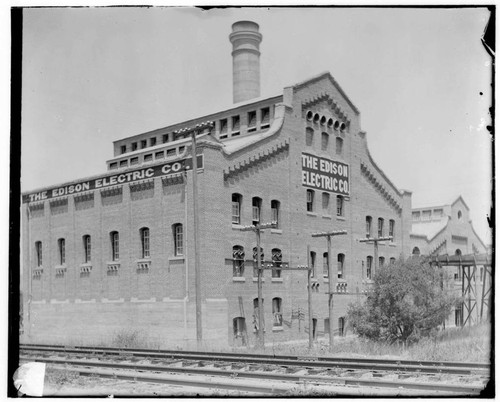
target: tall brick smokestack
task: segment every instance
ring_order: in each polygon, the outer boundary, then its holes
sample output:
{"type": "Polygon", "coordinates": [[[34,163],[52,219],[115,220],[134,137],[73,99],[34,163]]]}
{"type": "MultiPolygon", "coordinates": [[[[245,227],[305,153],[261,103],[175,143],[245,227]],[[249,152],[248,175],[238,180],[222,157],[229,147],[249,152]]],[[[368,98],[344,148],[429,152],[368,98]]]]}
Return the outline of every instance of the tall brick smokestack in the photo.
{"type": "Polygon", "coordinates": [[[232,56],[233,58],[233,102],[236,103],[259,97],[260,95],[260,55],[259,46],[263,36],[259,32],[259,25],[251,21],[238,21],[232,25],[232,33],[228,36],[233,46],[232,56]]]}

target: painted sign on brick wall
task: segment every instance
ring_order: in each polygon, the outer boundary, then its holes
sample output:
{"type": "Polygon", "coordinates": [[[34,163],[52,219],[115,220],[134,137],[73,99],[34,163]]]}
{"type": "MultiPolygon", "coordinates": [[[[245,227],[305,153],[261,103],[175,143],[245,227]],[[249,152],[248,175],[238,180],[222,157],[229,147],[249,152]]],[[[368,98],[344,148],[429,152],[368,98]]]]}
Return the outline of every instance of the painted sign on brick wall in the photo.
{"type": "MultiPolygon", "coordinates": [[[[187,158],[171,162],[138,169],[101,177],[85,181],[78,182],[56,187],[33,193],[23,194],[23,203],[35,202],[78,193],[129,183],[156,177],[175,175],[192,169],[192,158],[187,158]]],[[[198,155],[197,160],[198,169],[203,168],[203,155],[198,155]]]]}
{"type": "Polygon", "coordinates": [[[302,182],[303,186],[323,191],[331,192],[347,196],[349,196],[349,166],[344,163],[335,161],[321,157],[306,153],[302,153],[302,182]]]}

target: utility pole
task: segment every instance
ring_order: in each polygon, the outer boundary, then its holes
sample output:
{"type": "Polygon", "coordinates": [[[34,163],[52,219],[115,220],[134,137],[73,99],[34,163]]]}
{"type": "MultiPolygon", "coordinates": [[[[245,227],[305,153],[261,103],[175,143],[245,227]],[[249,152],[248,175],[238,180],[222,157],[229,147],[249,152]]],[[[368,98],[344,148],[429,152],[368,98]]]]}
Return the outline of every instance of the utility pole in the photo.
{"type": "Polygon", "coordinates": [[[198,133],[198,130],[192,130],[192,166],[193,202],[194,235],[194,242],[193,247],[195,267],[195,291],[196,325],[196,333],[198,350],[202,345],[202,311],[201,294],[200,261],[198,249],[199,236],[198,205],[197,182],[197,162],[196,141],[196,137],[198,133]]]}
{"type": "Polygon", "coordinates": [[[361,243],[366,242],[364,243],[369,243],[373,242],[374,246],[374,269],[372,274],[372,278],[373,276],[378,269],[378,242],[383,241],[388,241],[393,239],[393,237],[391,236],[385,236],[387,237],[382,237],[374,238],[370,237],[357,240],[361,243]]]}
{"type": "MultiPolygon", "coordinates": [[[[311,283],[312,269],[309,269],[307,275],[308,302],[309,329],[309,349],[312,349],[313,345],[313,328],[312,305],[312,294],[311,283]]],[[[307,267],[311,267],[310,254],[310,247],[308,244],[307,249],[307,267]]]]}
{"type": "Polygon", "coordinates": [[[321,232],[312,234],[312,237],[327,237],[328,268],[329,286],[328,296],[329,295],[328,307],[329,311],[329,348],[330,352],[333,352],[333,323],[334,319],[333,312],[333,295],[335,291],[336,281],[335,279],[336,277],[333,272],[332,262],[331,241],[331,236],[344,235],[348,234],[346,230],[338,230],[340,231],[321,232]]]}
{"type": "Polygon", "coordinates": [[[196,126],[176,131],[177,134],[181,133],[188,137],[188,133],[191,133],[192,145],[192,174],[193,196],[193,209],[194,231],[194,240],[193,247],[195,271],[195,298],[196,320],[196,335],[198,350],[202,345],[202,309],[201,278],[200,257],[198,248],[199,244],[199,225],[198,202],[197,170],[198,168],[196,146],[196,138],[199,133],[207,129],[211,129],[213,126],[213,122],[208,121],[196,125],[196,126]]]}
{"type": "Polygon", "coordinates": [[[257,332],[258,336],[258,344],[260,348],[264,348],[264,341],[263,318],[262,293],[262,265],[260,248],[260,231],[264,229],[268,229],[277,228],[277,222],[272,221],[274,222],[245,226],[239,230],[244,231],[253,231],[256,233],[257,251],[257,265],[258,279],[257,283],[258,287],[258,328],[257,332]]]}

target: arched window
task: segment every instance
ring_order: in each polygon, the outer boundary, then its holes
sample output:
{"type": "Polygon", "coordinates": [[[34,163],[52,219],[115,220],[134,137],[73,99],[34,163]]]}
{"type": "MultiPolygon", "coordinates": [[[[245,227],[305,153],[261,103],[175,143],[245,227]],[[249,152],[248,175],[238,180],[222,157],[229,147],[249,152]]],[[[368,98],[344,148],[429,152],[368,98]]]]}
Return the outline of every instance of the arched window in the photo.
{"type": "Polygon", "coordinates": [[[384,219],[382,218],[378,218],[378,238],[383,237],[384,229],[384,219]]]}
{"type": "Polygon", "coordinates": [[[245,318],[243,317],[237,317],[233,318],[233,328],[234,338],[236,339],[241,338],[244,346],[245,344],[246,346],[245,332],[246,334],[246,327],[245,318]]]}
{"type": "Polygon", "coordinates": [[[232,223],[235,224],[240,224],[241,220],[241,211],[242,195],[237,193],[233,193],[232,196],[232,223]]]}
{"type": "Polygon", "coordinates": [[[313,212],[314,210],[314,191],[309,189],[306,192],[306,208],[307,212],[313,212]]]}
{"type": "Polygon", "coordinates": [[[242,246],[237,245],[233,246],[233,277],[243,277],[244,275],[244,259],[245,255],[243,246],[242,246]]]}
{"type": "Polygon", "coordinates": [[[272,303],[273,323],[273,327],[281,327],[283,322],[282,303],[282,299],[278,297],[272,299],[272,303]]]}
{"type": "Polygon", "coordinates": [[[41,267],[42,265],[43,260],[42,259],[42,242],[40,241],[36,241],[38,242],[35,242],[36,263],[37,267],[41,267]]]}
{"type": "Polygon", "coordinates": [[[110,233],[111,248],[111,255],[112,261],[118,261],[119,259],[119,233],[116,231],[114,231],[110,233]]]}
{"type": "Polygon", "coordinates": [[[462,219],[462,212],[460,209],[457,214],[458,220],[461,221],[462,219]]]}
{"type": "Polygon", "coordinates": [[[141,258],[149,258],[150,256],[150,235],[149,228],[145,227],[140,229],[141,250],[141,258]]]}
{"type": "Polygon", "coordinates": [[[306,144],[307,146],[311,146],[313,142],[314,132],[314,131],[311,127],[307,127],[306,130],[306,144]]]}
{"type": "Polygon", "coordinates": [[[336,199],[337,201],[337,216],[344,216],[344,197],[341,195],[337,195],[336,199]]]}
{"type": "Polygon", "coordinates": [[[392,237],[391,242],[394,242],[395,232],[395,221],[391,219],[390,221],[389,219],[389,236],[392,237]]]}
{"type": "Polygon", "coordinates": [[[324,252],[323,255],[323,275],[324,277],[328,277],[329,275],[329,259],[328,252],[324,252]]]}
{"type": "MultiPolygon", "coordinates": [[[[257,278],[258,276],[258,271],[257,256],[258,258],[257,251],[257,247],[253,247],[253,277],[257,278]]],[[[264,259],[264,252],[262,247],[260,248],[261,256],[261,264],[263,263],[264,259]]]]}
{"type": "Polygon", "coordinates": [[[372,216],[366,216],[366,237],[369,238],[371,237],[372,216]]]}
{"type": "Polygon", "coordinates": [[[84,257],[84,263],[90,263],[91,261],[91,236],[89,235],[84,235],[83,237],[84,257]]]}
{"type": "Polygon", "coordinates": [[[272,221],[275,222],[276,222],[278,229],[279,227],[280,207],[280,202],[276,200],[272,200],[271,203],[272,221]]]}
{"type": "Polygon", "coordinates": [[[338,155],[342,155],[343,153],[343,139],[339,137],[336,137],[336,154],[338,155]]]}
{"type": "Polygon", "coordinates": [[[462,254],[461,250],[460,249],[456,249],[455,254],[457,256],[461,256],[462,254]]]}
{"type": "Polygon", "coordinates": [[[390,260],[390,264],[393,265],[395,264],[396,260],[394,257],[391,257],[390,260]]]}
{"type": "MultiPolygon", "coordinates": [[[[255,298],[253,301],[254,310],[253,319],[254,331],[257,331],[259,327],[258,325],[259,323],[259,315],[258,302],[258,298],[255,298]]],[[[262,319],[263,325],[263,329],[265,329],[265,325],[264,320],[265,315],[263,312],[262,319]]],[[[261,301],[263,309],[264,311],[264,299],[261,299],[261,301]]]]}
{"type": "Polygon", "coordinates": [[[253,224],[256,224],[260,222],[261,218],[261,213],[262,199],[258,197],[253,197],[252,200],[252,220],[253,224]]]}
{"type": "Polygon", "coordinates": [[[60,265],[64,265],[65,263],[65,240],[64,238],[60,238],[59,240],[58,238],[58,245],[59,259],[59,263],[60,265]]]}
{"type": "Polygon", "coordinates": [[[172,226],[173,230],[174,244],[174,250],[175,256],[180,256],[184,255],[183,248],[183,226],[181,223],[177,223],[172,226]]]}
{"type": "Polygon", "coordinates": [[[372,278],[372,271],[373,257],[371,256],[367,256],[366,263],[366,278],[371,280],[372,278]]]}
{"type": "Polygon", "coordinates": [[[327,150],[329,141],[329,134],[325,132],[322,132],[321,137],[321,149],[323,150],[327,150]]]}
{"type": "Polygon", "coordinates": [[[315,270],[316,256],[316,252],[312,251],[310,251],[310,260],[309,260],[311,271],[311,277],[314,277],[315,275],[315,270]]]}
{"type": "Polygon", "coordinates": [[[272,250],[272,264],[273,262],[272,277],[275,278],[280,278],[281,276],[281,269],[277,269],[273,267],[281,267],[282,259],[282,253],[280,249],[275,248],[273,249],[272,250]]]}
{"type": "Polygon", "coordinates": [[[385,263],[385,257],[379,257],[379,267],[383,267],[385,263]]]}
{"type": "Polygon", "coordinates": [[[412,255],[414,256],[418,256],[420,255],[420,251],[418,247],[414,247],[412,251],[412,255]]]}
{"type": "Polygon", "coordinates": [[[344,265],[345,255],[341,253],[337,255],[338,269],[338,277],[339,279],[344,278],[344,265]]]}
{"type": "Polygon", "coordinates": [[[330,198],[330,194],[326,192],[323,192],[322,195],[322,208],[327,211],[324,212],[328,212],[330,198]]]}

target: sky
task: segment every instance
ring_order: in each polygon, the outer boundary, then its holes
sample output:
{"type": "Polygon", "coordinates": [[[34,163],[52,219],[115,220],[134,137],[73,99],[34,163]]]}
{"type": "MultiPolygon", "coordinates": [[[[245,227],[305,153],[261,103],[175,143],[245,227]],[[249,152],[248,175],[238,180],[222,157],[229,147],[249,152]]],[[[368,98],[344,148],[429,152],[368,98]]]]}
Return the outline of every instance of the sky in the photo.
{"type": "Polygon", "coordinates": [[[491,138],[486,127],[492,123],[488,110],[491,104],[491,59],[480,41],[490,14],[486,8],[220,8],[207,11],[190,7],[98,8],[51,8],[25,9],[23,32],[22,151],[21,190],[26,191],[106,172],[106,161],[113,156],[112,141],[232,107],[232,74],[231,45],[228,39],[232,23],[246,18],[258,23],[263,37],[261,45],[261,96],[281,94],[283,88],[326,71],[330,72],[361,113],[361,128],[366,131],[370,152],[377,164],[398,188],[413,191],[413,206],[449,204],[461,194],[469,207],[475,230],[485,243],[491,243],[487,220],[491,204],[491,138]]]}

